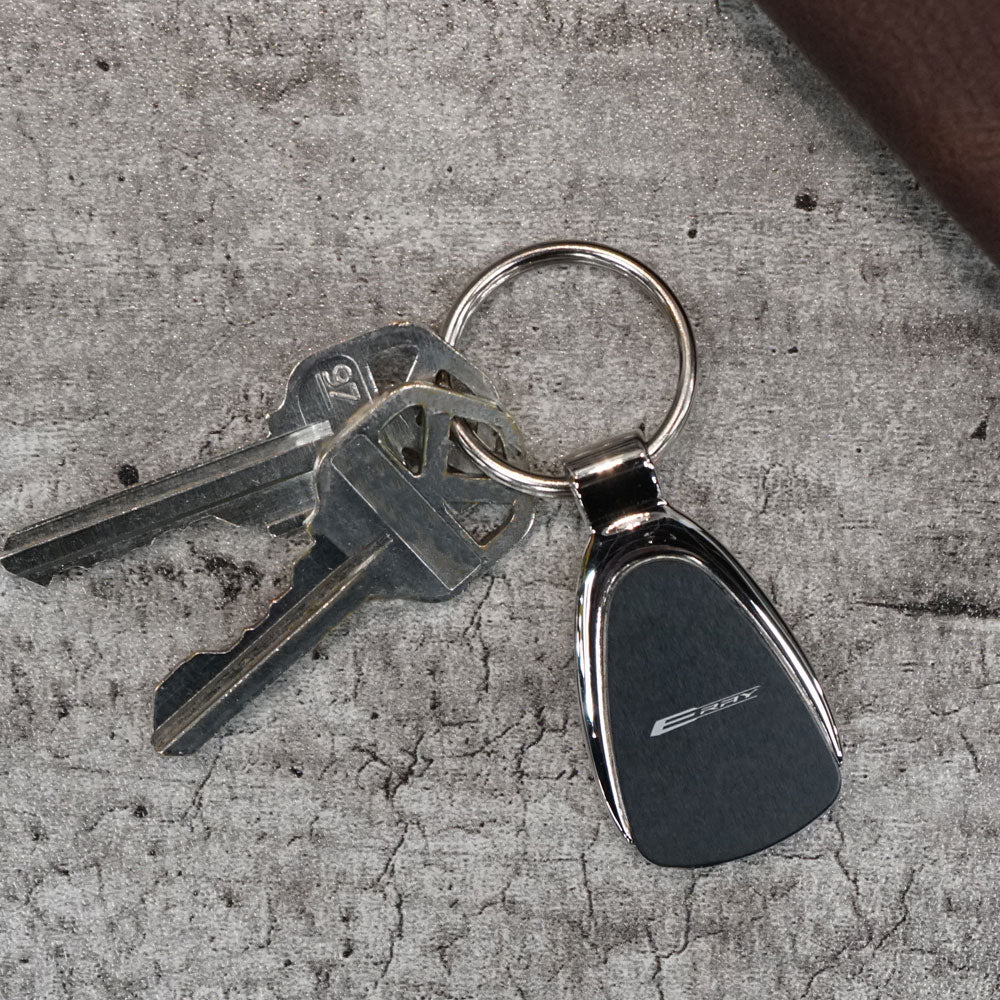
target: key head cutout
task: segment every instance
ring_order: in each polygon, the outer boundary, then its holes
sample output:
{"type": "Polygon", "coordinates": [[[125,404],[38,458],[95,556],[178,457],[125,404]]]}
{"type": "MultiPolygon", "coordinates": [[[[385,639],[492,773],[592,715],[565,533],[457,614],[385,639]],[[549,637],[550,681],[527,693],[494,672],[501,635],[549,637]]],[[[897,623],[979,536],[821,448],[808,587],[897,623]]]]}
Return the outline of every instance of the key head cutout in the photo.
{"type": "Polygon", "coordinates": [[[486,440],[516,461],[523,460],[523,439],[513,419],[491,401],[463,392],[413,382],[385,394],[350,418],[317,473],[319,504],[310,524],[310,531],[346,552],[357,551],[384,533],[399,543],[382,582],[386,593],[399,592],[425,601],[449,598],[517,544],[529,532],[534,512],[533,499],[497,483],[471,464],[451,437],[452,422],[458,418],[474,423],[486,440]],[[483,531],[484,507],[493,509],[492,523],[483,531]]]}
{"type": "Polygon", "coordinates": [[[601,790],[618,826],[650,862],[664,866],[697,867],[720,863],[759,851],[787,838],[824,812],[839,795],[841,751],[836,729],[819,686],[797,644],[765,596],[724,548],[690,520],[667,507],[641,527],[621,534],[595,534],[586,557],[578,613],[581,700],[587,738],[601,790]]]}

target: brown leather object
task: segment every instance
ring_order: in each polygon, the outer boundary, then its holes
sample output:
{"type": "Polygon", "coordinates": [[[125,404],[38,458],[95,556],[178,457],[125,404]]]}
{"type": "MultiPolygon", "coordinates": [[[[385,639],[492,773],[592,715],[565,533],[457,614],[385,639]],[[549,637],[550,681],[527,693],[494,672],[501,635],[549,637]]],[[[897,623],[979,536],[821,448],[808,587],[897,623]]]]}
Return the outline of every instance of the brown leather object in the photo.
{"type": "Polygon", "coordinates": [[[759,4],[845,94],[1000,266],[1000,0],[758,0],[759,4]]]}

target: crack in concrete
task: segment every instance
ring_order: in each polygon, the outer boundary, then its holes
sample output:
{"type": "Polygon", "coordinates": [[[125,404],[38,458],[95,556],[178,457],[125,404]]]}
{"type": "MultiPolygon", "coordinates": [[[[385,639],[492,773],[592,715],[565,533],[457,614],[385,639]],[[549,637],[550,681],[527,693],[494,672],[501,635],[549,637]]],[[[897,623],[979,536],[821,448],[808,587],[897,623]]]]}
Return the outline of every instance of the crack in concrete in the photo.
{"type": "Polygon", "coordinates": [[[866,600],[858,601],[858,605],[896,611],[913,617],[968,618],[990,620],[1000,619],[1000,606],[982,601],[965,594],[940,593],[932,597],[924,600],[889,601],[885,600],[866,600]]]}

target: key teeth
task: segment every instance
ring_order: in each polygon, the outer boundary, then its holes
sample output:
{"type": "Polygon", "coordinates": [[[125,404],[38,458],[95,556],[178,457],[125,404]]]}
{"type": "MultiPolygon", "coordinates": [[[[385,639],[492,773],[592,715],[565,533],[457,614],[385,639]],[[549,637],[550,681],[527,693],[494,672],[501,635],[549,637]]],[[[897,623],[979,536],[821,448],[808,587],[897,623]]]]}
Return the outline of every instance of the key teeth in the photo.
{"type": "Polygon", "coordinates": [[[190,663],[203,657],[225,656],[232,652],[245,641],[246,636],[257,631],[265,624],[271,616],[275,606],[285,598],[295,588],[296,578],[304,561],[311,555],[316,540],[312,540],[313,544],[298,558],[292,569],[292,577],[288,586],[272,599],[263,613],[257,620],[243,628],[235,639],[227,646],[194,650],[157,684],[154,693],[154,726],[159,727],[162,723],[175,709],[165,713],[161,712],[159,702],[169,682],[190,663]]]}
{"type": "MultiPolygon", "coordinates": [[[[46,587],[54,577],[124,557],[128,554],[150,548],[157,540],[169,536],[172,532],[213,521],[229,526],[240,526],[246,522],[221,512],[206,512],[189,519],[181,519],[164,529],[148,527],[131,538],[126,535],[115,544],[96,543],[91,551],[77,552],[71,550],[68,554],[52,556],[39,563],[37,555],[51,542],[51,538],[33,542],[22,541],[50,521],[60,520],[73,512],[44,520],[19,530],[8,537],[0,553],[0,566],[11,574],[46,587]]],[[[289,534],[302,526],[306,515],[297,514],[280,522],[264,526],[274,536],[289,534]]],[[[112,494],[106,498],[92,503],[100,504],[114,499],[118,494],[112,494]]]]}
{"type": "Polygon", "coordinates": [[[319,538],[296,561],[289,585],[270,602],[265,612],[257,621],[243,629],[239,635],[228,647],[194,651],[155,687],[153,702],[153,731],[150,742],[161,756],[184,756],[195,752],[232,717],[240,711],[248,698],[231,698],[227,707],[214,714],[209,726],[186,730],[179,739],[169,739],[164,734],[164,726],[196,692],[200,690],[219,673],[208,670],[218,658],[228,658],[268,624],[281,604],[300,587],[307,572],[312,570],[318,577],[343,560],[343,554],[325,539],[319,538]]]}
{"type": "MultiPolygon", "coordinates": [[[[37,546],[29,545],[24,547],[16,546],[5,547],[0,556],[0,566],[10,574],[43,587],[48,587],[56,576],[70,576],[74,571],[87,569],[100,563],[120,558],[132,550],[143,546],[129,546],[119,551],[103,552],[82,558],[77,557],[65,562],[58,560],[55,566],[50,561],[38,566],[32,562],[31,554],[37,546]]],[[[150,538],[144,545],[151,545],[155,538],[150,538]]]]}

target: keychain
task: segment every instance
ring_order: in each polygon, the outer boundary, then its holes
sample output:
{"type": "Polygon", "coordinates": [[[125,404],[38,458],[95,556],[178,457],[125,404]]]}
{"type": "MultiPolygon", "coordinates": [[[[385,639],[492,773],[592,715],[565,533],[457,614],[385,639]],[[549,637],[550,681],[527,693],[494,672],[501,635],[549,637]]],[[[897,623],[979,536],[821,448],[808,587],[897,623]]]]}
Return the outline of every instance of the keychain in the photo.
{"type": "Polygon", "coordinates": [[[694,390],[695,352],[689,325],[671,291],[651,270],[623,253],[589,243],[557,243],[528,248],[493,265],[463,293],[444,324],[443,339],[420,327],[401,323],[318,351],[295,367],[282,406],[268,419],[269,436],[261,442],[25,528],[8,537],[0,558],[5,569],[44,584],[55,574],[124,553],[164,532],[210,516],[281,532],[305,525],[314,543],[295,567],[292,585],[261,622],[220,652],[197,652],[161,682],[154,697],[153,744],[163,755],[190,754],[360,603],[382,597],[436,602],[457,595],[529,532],[536,497],[574,495],[592,527],[577,607],[577,648],[584,729],[600,790],[619,829],[649,860],[661,865],[701,867],[759,851],[797,831],[829,807],[839,793],[839,737],[818,683],[793,638],[761,591],[720,544],[661,498],[651,460],[684,424],[694,390]],[[498,404],[490,381],[453,348],[477,307],[503,282],[534,265],[577,261],[622,272],[653,298],[675,331],[681,361],[677,390],[667,417],[647,443],[638,434],[607,441],[567,459],[563,478],[525,472],[520,430],[498,404]],[[402,353],[402,376],[384,376],[387,356],[402,353]],[[483,522],[482,511],[500,508],[499,522],[483,522]]]}
{"type": "Polygon", "coordinates": [[[482,470],[512,489],[540,497],[573,495],[593,531],[585,555],[576,613],[576,647],[584,731],[599,788],[620,831],[648,860],[662,866],[708,866],[759,851],[795,833],[825,811],[839,795],[842,752],[837,730],[820,686],[796,642],[766,597],[729,553],[696,523],[671,508],[661,495],[651,460],[680,429],[690,408],[695,382],[695,348],[689,324],[674,294],[652,270],[617,250],[590,243],[551,243],[522,250],[492,265],[465,290],[442,326],[443,340],[454,347],[476,309],[502,284],[523,271],[546,264],[580,262],[623,273],[653,300],[673,329],[681,357],[677,389],[666,418],[647,443],[637,433],[609,440],[567,458],[565,477],[541,476],[523,469],[490,452],[470,429],[459,424],[454,435],[482,470]]]}

